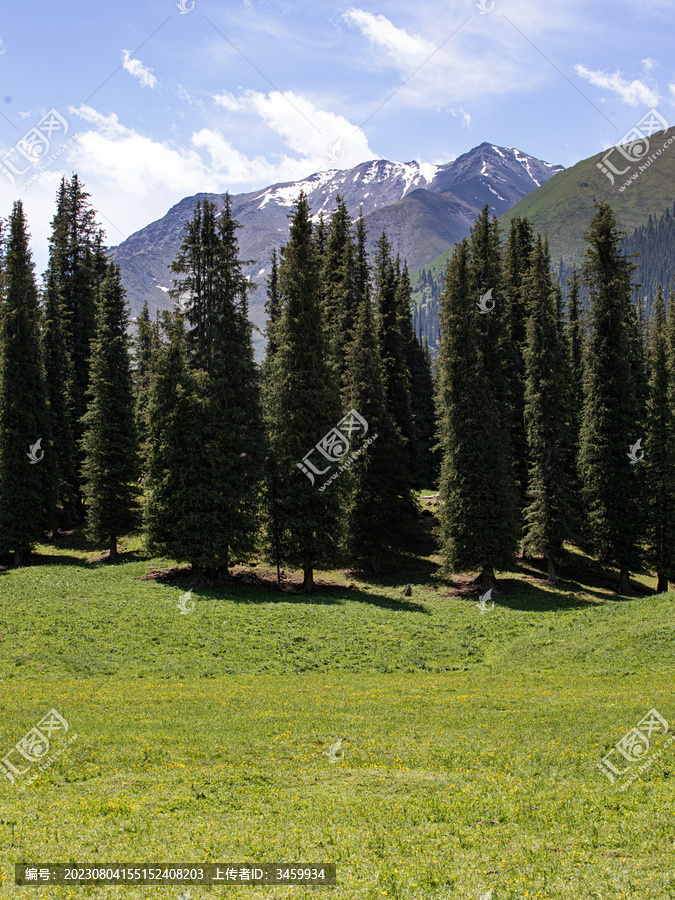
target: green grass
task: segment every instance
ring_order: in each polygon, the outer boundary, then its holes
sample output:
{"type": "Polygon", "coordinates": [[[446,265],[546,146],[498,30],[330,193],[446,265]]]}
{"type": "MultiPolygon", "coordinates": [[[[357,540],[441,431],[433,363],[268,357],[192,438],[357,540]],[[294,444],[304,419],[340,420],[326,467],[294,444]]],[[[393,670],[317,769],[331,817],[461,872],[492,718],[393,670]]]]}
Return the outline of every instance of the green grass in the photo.
{"type": "MultiPolygon", "coordinates": [[[[570,549],[560,566],[561,584],[557,590],[542,584],[542,570],[529,564],[503,576],[494,609],[481,615],[471,586],[442,579],[430,547],[397,559],[388,576],[371,580],[351,571],[318,573],[326,586],[313,598],[240,583],[222,591],[193,587],[194,611],[182,615],[177,603],[189,582],[165,583],[145,575],[173,563],[145,557],[138,540],[128,540],[125,561],[113,566],[90,561],[98,554],[76,536],[39,549],[43,565],[0,572],[0,750],[3,755],[53,706],[67,719],[78,739],[23,793],[3,777],[0,788],[0,897],[180,898],[179,886],[20,888],[12,883],[15,862],[335,862],[339,881],[330,897],[370,900],[477,900],[491,889],[493,900],[675,897],[673,830],[673,744],[625,792],[610,784],[595,765],[652,706],[674,722],[675,595],[648,595],[655,581],[645,574],[634,582],[646,593],[625,601],[610,591],[617,578],[570,549]],[[340,737],[344,756],[331,764],[327,750],[340,737]]],[[[313,887],[228,887],[228,897],[305,898],[317,896],[313,887]]],[[[191,899],[221,896],[224,892],[191,885],[191,899]]],[[[666,741],[653,735],[654,751],[666,741]]]]}

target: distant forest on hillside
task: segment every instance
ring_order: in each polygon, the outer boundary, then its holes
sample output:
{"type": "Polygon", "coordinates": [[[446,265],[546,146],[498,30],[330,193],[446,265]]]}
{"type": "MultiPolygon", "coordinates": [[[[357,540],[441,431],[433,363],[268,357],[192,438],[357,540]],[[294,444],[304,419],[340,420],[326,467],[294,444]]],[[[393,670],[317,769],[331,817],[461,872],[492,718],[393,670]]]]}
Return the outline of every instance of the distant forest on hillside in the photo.
{"type": "MultiPolygon", "coordinates": [[[[627,255],[640,254],[635,260],[639,267],[632,273],[632,282],[635,289],[633,301],[641,300],[646,320],[651,318],[653,303],[660,284],[665,294],[669,291],[675,274],[675,203],[672,212],[669,208],[658,219],[650,215],[647,224],[635,229],[631,235],[627,234],[622,244],[622,250],[627,255]]],[[[437,353],[439,341],[439,301],[445,284],[445,274],[435,274],[432,268],[421,268],[413,278],[413,319],[416,333],[420,339],[426,338],[432,353],[437,353]]],[[[560,261],[557,272],[558,280],[562,289],[563,297],[566,301],[573,272],[573,266],[560,261]]]]}

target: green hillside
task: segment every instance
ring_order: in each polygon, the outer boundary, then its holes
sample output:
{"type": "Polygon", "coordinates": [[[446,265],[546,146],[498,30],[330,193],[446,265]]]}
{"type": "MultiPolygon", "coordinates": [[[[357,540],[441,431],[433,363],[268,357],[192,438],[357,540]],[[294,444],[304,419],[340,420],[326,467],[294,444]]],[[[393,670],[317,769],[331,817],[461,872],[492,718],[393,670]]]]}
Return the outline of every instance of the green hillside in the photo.
{"type": "MultiPolygon", "coordinates": [[[[675,862],[672,837],[673,751],[663,733],[651,735],[650,766],[611,785],[596,764],[652,707],[672,722],[672,675],[675,662],[675,594],[649,595],[655,579],[643,574],[634,580],[642,594],[625,602],[610,591],[616,576],[570,549],[560,563],[561,586],[549,587],[540,566],[522,563],[500,577],[502,593],[483,615],[469,583],[442,579],[430,539],[419,557],[400,556],[387,577],[366,579],[356,572],[317,572],[322,591],[313,597],[274,590],[262,566],[238,571],[239,581],[219,592],[196,585],[186,615],[178,608],[188,575],[167,572],[173,561],[148,557],[133,538],[120,565],[103,565],[93,546],[67,537],[39,548],[33,567],[0,571],[0,737],[4,755],[53,707],[66,719],[74,739],[41,773],[34,762],[16,784],[0,778],[0,898],[34,898],[35,889],[13,885],[14,863],[318,863],[336,863],[339,900],[493,900],[673,897],[675,862]]],[[[155,886],[51,887],[39,896],[173,900],[216,896],[208,887],[155,886]]],[[[317,888],[230,886],[226,896],[246,900],[310,900],[317,888]]],[[[56,736],[49,757],[66,745],[56,736]]]]}
{"type": "MultiPolygon", "coordinates": [[[[608,179],[597,167],[606,151],[597,154],[556,175],[520,201],[498,220],[505,231],[514,216],[527,216],[533,223],[535,230],[548,235],[552,261],[557,264],[561,256],[565,262],[577,261],[584,247],[583,233],[592,217],[594,200],[607,200],[614,209],[619,226],[629,234],[637,227],[647,223],[649,216],[661,217],[675,200],[675,140],[654,162],[621,192],[620,188],[626,183],[617,176],[613,187],[608,179]]],[[[650,140],[650,156],[670,138],[675,136],[675,128],[653,134],[650,140]]],[[[627,179],[640,169],[636,162],[623,177],[627,179]]],[[[611,157],[618,166],[618,153],[611,157]]]]}

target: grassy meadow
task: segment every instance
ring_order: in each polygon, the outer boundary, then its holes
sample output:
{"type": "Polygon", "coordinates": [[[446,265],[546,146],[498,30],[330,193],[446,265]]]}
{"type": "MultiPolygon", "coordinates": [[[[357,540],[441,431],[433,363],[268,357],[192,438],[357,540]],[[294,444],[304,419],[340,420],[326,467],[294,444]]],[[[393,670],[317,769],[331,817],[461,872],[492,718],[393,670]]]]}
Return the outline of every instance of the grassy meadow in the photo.
{"type": "MultiPolygon", "coordinates": [[[[14,784],[0,778],[0,897],[80,898],[314,898],[328,893],[337,900],[473,900],[675,898],[674,744],[623,792],[602,775],[595,765],[652,707],[674,722],[675,594],[651,595],[655,580],[646,574],[633,580],[642,593],[624,600],[611,591],[617,577],[570,549],[559,567],[560,587],[547,587],[542,569],[530,562],[500,576],[501,595],[482,614],[471,584],[442,578],[430,539],[389,561],[387,575],[376,579],[354,571],[319,572],[320,593],[311,597],[275,588],[273,572],[262,565],[236,567],[234,584],[217,590],[192,585],[192,610],[182,614],[179,599],[191,587],[187,574],[156,575],[176,563],[147,556],[139,539],[126,539],[124,561],[108,566],[96,548],[75,533],[38,548],[34,566],[0,570],[0,751],[4,754],[53,707],[61,713],[78,739],[22,792],[36,765],[14,784]],[[19,887],[14,884],[14,863],[241,863],[245,862],[336,863],[338,886],[143,886],[19,887]],[[341,755],[332,763],[328,749],[341,739],[341,755]]],[[[667,739],[652,735],[652,756],[667,739]]]]}

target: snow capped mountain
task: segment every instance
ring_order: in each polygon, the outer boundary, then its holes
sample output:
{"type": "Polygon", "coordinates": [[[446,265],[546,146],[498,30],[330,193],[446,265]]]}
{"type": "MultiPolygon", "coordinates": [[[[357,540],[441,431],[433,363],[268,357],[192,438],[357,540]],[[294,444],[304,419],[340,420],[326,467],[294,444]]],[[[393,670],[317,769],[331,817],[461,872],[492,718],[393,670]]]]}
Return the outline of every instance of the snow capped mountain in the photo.
{"type": "Polygon", "coordinates": [[[435,193],[453,192],[457,196],[470,202],[485,197],[498,216],[528,193],[538,187],[555,173],[563,170],[562,166],[549,164],[523,153],[515,148],[502,148],[486,143],[482,144],[448,164],[443,166],[429,186],[429,190],[435,193]],[[487,199],[486,191],[494,198],[494,203],[487,199]],[[509,204],[502,209],[501,203],[509,204]]]}
{"type": "MultiPolygon", "coordinates": [[[[402,163],[380,159],[369,161],[347,170],[333,169],[317,172],[298,182],[274,184],[253,192],[231,196],[232,212],[242,227],[238,232],[242,259],[256,260],[244,270],[253,281],[264,286],[271,250],[287,241],[291,209],[301,190],[305,192],[314,220],[322,213],[328,218],[334,208],[337,195],[342,196],[352,217],[357,217],[361,208],[366,219],[370,248],[385,229],[396,251],[406,258],[412,273],[467,235],[477,213],[486,203],[498,217],[563,167],[541,161],[518,150],[483,143],[453,161],[440,165],[414,161],[402,163]]],[[[134,316],[138,313],[147,297],[152,316],[159,309],[169,308],[172,277],[168,267],[178,251],[185,222],[190,218],[198,200],[210,199],[222,210],[224,195],[203,193],[181,200],[162,218],[135,233],[112,251],[120,270],[134,316]]],[[[260,328],[264,322],[264,288],[253,292],[250,308],[252,321],[260,328]]]]}
{"type": "Polygon", "coordinates": [[[364,215],[403,198],[410,191],[420,186],[426,187],[440,171],[440,166],[415,162],[399,163],[382,160],[373,160],[359,165],[349,170],[329,170],[316,173],[303,181],[274,185],[264,189],[252,197],[252,202],[261,201],[256,209],[263,210],[271,203],[290,209],[301,191],[305,191],[313,213],[312,218],[317,219],[322,211],[326,215],[333,211],[336,195],[344,197],[352,215],[358,215],[358,209],[351,210],[350,201],[363,207],[364,215]],[[364,193],[363,186],[369,186],[364,193]]]}

